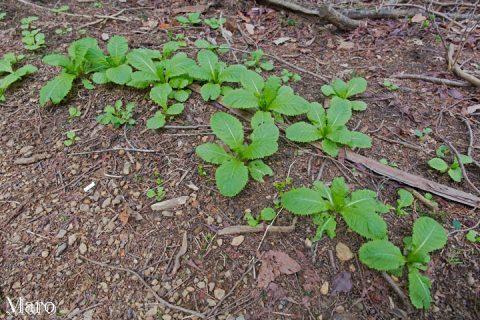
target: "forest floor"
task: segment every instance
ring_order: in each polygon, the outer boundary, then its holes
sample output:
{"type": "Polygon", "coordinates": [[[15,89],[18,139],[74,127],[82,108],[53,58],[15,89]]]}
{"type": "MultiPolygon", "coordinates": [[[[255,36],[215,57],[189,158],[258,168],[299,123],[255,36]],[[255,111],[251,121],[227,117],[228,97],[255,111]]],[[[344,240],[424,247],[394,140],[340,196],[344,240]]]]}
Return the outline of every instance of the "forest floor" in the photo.
{"type": "MultiPolygon", "coordinates": [[[[0,23],[0,56],[8,52],[22,53],[40,70],[7,91],[7,101],[0,104],[0,301],[5,312],[7,297],[55,302],[59,319],[183,319],[190,315],[158,303],[158,296],[173,304],[221,319],[400,319],[408,309],[380,273],[362,266],[357,255],[362,239],[339,220],[336,238],[311,243],[315,230],[309,218],[299,219],[291,233],[254,233],[219,237],[215,232],[227,226],[245,225],[244,212],[258,213],[262,208],[273,206],[288,176],[293,186],[310,185],[316,178],[328,182],[343,175],[351,187],[376,190],[381,201],[395,205],[399,183],[340,158],[334,161],[314,149],[280,140],[280,151],[267,160],[275,173],[263,183],[251,183],[235,198],[222,197],[215,188],[214,167],[204,164],[194,153],[196,145],[214,138],[208,125],[211,114],[220,110],[194,93],[186,103],[186,111],[160,131],[146,130],[145,123],[157,108],[147,97],[148,92],[109,85],[86,91],[79,83],[61,106],[39,108],[39,89],[59,71],[42,63],[41,56],[54,51],[64,53],[71,42],[85,35],[96,38],[103,49],[108,38],[118,34],[127,37],[130,47],[159,49],[171,35],[184,34],[189,46],[183,50],[194,59],[197,50],[192,43],[198,39],[213,39],[219,43],[226,43],[220,31],[204,27],[180,27],[173,17],[191,9],[204,9],[195,1],[57,1],[70,7],[68,12],[86,15],[111,15],[121,10],[124,20],[108,19],[90,25],[96,18],[58,14],[13,0],[5,0],[0,5],[7,15],[0,23]],[[258,287],[257,278],[263,254],[271,250],[281,251],[300,264],[301,272],[279,276],[266,289],[258,287]],[[134,128],[116,129],[98,124],[94,118],[117,99],[136,103],[134,128]],[[25,51],[21,42],[20,18],[37,15],[37,24],[46,35],[46,47],[34,53],[25,51]],[[157,178],[163,179],[166,199],[188,196],[186,203],[170,211],[151,211],[154,200],[146,197],[146,191],[155,187],[157,178]],[[354,254],[352,259],[340,260],[335,249],[342,242],[354,254]],[[72,147],[64,147],[65,133],[74,129],[80,140],[72,147]],[[69,123],[68,107],[78,107],[83,116],[69,123]],[[187,251],[180,259],[178,272],[171,272],[183,244],[187,251]],[[15,160],[38,156],[34,162],[23,166],[15,160]],[[55,29],[73,27],[73,31],[58,35],[55,29]],[[342,293],[342,281],[351,282],[351,288],[342,293]]],[[[374,147],[357,152],[374,160],[385,159],[407,172],[474,194],[467,182],[455,183],[426,165],[445,138],[465,155],[471,142],[465,119],[470,123],[473,137],[472,156],[480,161],[480,97],[475,87],[452,87],[415,80],[392,78],[402,72],[459,80],[447,70],[445,51],[438,32],[449,42],[459,44],[463,33],[460,27],[440,21],[438,27],[404,19],[368,20],[368,26],[346,33],[318,20],[262,6],[252,1],[225,1],[204,11],[203,17],[224,16],[233,47],[249,52],[259,48],[273,56],[274,75],[286,69],[299,74],[303,80],[289,84],[308,101],[324,101],[320,88],[325,83],[311,72],[329,79],[363,76],[368,80],[368,90],[361,98],[368,103],[368,110],[356,113],[349,126],[372,136],[374,147]],[[428,127],[434,131],[420,138],[414,132],[428,127]],[[386,79],[399,87],[390,91],[384,84],[386,79]],[[285,65],[282,60],[311,73],[285,65]]],[[[415,218],[426,215],[434,217],[449,231],[448,246],[432,255],[428,274],[432,281],[432,308],[427,311],[411,311],[411,319],[480,319],[480,245],[466,240],[464,230],[476,226],[480,215],[472,208],[434,196],[441,209],[433,214],[417,200],[407,215],[385,214],[390,239],[399,246],[409,233],[415,218]]],[[[467,71],[480,74],[480,30],[471,31],[459,61],[467,71]]],[[[480,167],[466,166],[471,182],[480,187],[480,167]]],[[[291,225],[293,216],[283,211],[274,225],[291,225]]],[[[406,277],[396,279],[398,287],[407,293],[406,277]]],[[[225,53],[222,59],[235,63],[233,53],[225,53]]],[[[34,1],[51,9],[55,1],[34,1]]],[[[239,60],[243,59],[241,51],[233,51],[239,60]]],[[[8,317],[0,311],[0,319],[8,317]]]]}

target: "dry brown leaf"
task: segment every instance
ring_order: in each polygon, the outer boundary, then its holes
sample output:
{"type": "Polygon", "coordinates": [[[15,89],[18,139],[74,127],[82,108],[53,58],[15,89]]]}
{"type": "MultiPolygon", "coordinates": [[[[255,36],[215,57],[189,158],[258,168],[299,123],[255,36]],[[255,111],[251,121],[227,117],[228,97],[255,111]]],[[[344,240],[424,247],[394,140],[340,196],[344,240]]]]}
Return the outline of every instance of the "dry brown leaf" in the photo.
{"type": "Polygon", "coordinates": [[[247,31],[250,35],[254,35],[254,27],[255,29],[254,25],[247,23],[246,22],[245,27],[247,31]]]}
{"type": "Polygon", "coordinates": [[[426,17],[419,13],[415,15],[414,15],[411,20],[411,22],[412,22],[416,23],[421,22],[427,19],[426,17]]]}
{"type": "Polygon", "coordinates": [[[126,209],[121,212],[120,211],[119,217],[118,217],[122,224],[122,225],[126,225],[128,223],[129,219],[129,214],[126,209]]]}
{"type": "Polygon", "coordinates": [[[200,12],[202,13],[207,10],[210,6],[208,5],[195,5],[191,6],[187,6],[179,8],[173,9],[172,12],[173,14],[186,13],[200,12]]]}
{"type": "Polygon", "coordinates": [[[345,41],[341,39],[337,48],[337,49],[342,50],[348,50],[354,48],[354,44],[353,42],[345,41]]]}
{"type": "Polygon", "coordinates": [[[270,283],[275,280],[275,278],[283,274],[288,275],[301,271],[301,266],[287,254],[281,251],[274,250],[270,250],[263,256],[261,260],[262,264],[259,271],[258,277],[258,281],[257,286],[263,288],[267,288],[270,283]]]}

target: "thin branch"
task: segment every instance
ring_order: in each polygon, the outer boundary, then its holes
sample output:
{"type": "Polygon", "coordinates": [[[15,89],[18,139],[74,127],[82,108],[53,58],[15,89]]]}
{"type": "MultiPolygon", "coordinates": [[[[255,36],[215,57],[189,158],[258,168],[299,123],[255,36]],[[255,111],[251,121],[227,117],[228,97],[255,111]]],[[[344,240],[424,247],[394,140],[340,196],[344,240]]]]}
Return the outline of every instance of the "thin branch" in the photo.
{"type": "Polygon", "coordinates": [[[455,87],[467,87],[471,86],[471,84],[467,82],[452,80],[433,77],[429,76],[413,74],[405,74],[404,73],[400,74],[391,76],[394,78],[401,79],[411,79],[424,81],[429,82],[436,84],[445,85],[455,87]]]}
{"type": "Polygon", "coordinates": [[[460,68],[460,66],[456,63],[455,62],[453,57],[455,49],[453,44],[450,44],[448,50],[447,55],[449,70],[452,70],[454,74],[455,74],[459,77],[467,81],[477,87],[480,87],[480,79],[479,79],[474,76],[469,74],[460,68]]]}

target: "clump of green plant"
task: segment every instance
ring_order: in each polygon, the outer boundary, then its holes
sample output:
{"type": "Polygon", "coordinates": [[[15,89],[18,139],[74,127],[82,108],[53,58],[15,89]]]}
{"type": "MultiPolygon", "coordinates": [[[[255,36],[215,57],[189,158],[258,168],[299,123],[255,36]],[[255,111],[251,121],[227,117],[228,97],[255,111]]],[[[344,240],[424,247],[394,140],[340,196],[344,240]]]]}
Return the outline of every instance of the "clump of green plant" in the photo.
{"type": "Polygon", "coordinates": [[[219,18],[211,17],[213,18],[205,19],[203,20],[204,24],[205,24],[210,27],[210,28],[215,30],[221,27],[226,21],[226,19],[224,18],[219,18]]]}
{"type": "Polygon", "coordinates": [[[202,19],[200,17],[201,13],[199,12],[191,12],[193,13],[189,13],[185,16],[177,16],[176,19],[179,23],[185,26],[196,25],[200,24],[202,21],[202,19]]]}
{"type": "Polygon", "coordinates": [[[384,80],[382,84],[383,84],[383,86],[387,88],[390,91],[395,91],[399,89],[399,86],[387,80],[384,80]]]}
{"type": "Polygon", "coordinates": [[[428,127],[421,130],[417,129],[416,128],[414,132],[416,137],[419,138],[422,142],[434,131],[430,128],[428,127]]]}
{"type": "Polygon", "coordinates": [[[71,33],[73,30],[74,29],[70,26],[65,26],[67,27],[62,27],[55,29],[55,33],[61,35],[68,34],[66,33],[71,33]]]}
{"type": "Polygon", "coordinates": [[[232,197],[236,195],[244,189],[250,177],[259,182],[263,182],[263,177],[267,175],[271,176],[273,173],[271,168],[260,159],[273,155],[278,149],[279,130],[274,124],[274,120],[268,113],[258,112],[251,118],[251,126],[253,130],[251,135],[249,144],[244,141],[244,131],[241,122],[235,117],[223,112],[217,112],[211,118],[210,123],[213,133],[219,139],[230,149],[228,153],[221,144],[207,143],[201,145],[196,148],[196,152],[199,157],[205,161],[215,164],[220,166],[216,169],[215,176],[216,184],[221,194],[225,196],[232,197]]]}
{"type": "Polygon", "coordinates": [[[185,53],[178,53],[168,59],[172,53],[179,48],[176,43],[170,42],[163,46],[163,54],[156,50],[142,49],[136,49],[131,51],[127,56],[127,60],[131,66],[138,70],[132,73],[131,80],[127,85],[137,88],[146,88],[153,85],[160,84],[168,84],[173,89],[169,97],[181,102],[186,101],[191,93],[186,87],[192,83],[192,79],[188,74],[191,69],[195,66],[195,61],[187,57],[185,53]]]}
{"type": "Polygon", "coordinates": [[[0,21],[3,21],[7,14],[6,12],[1,9],[0,10],[0,21]]]}
{"type": "Polygon", "coordinates": [[[61,5],[61,6],[50,9],[50,11],[54,13],[59,13],[66,12],[71,8],[67,5],[61,5]]]}
{"type": "Polygon", "coordinates": [[[35,16],[30,16],[22,19],[21,20],[22,38],[21,40],[24,44],[25,49],[33,51],[45,46],[45,34],[41,32],[40,28],[34,28],[31,24],[39,19],[35,16]]]}
{"type": "Polygon", "coordinates": [[[156,181],[156,185],[155,187],[148,190],[147,190],[146,194],[147,198],[151,199],[155,199],[157,202],[163,200],[165,196],[165,191],[163,185],[163,181],[161,178],[157,178],[156,181]]]}
{"type": "Polygon", "coordinates": [[[51,80],[47,82],[45,86],[43,86],[40,92],[40,105],[43,106],[50,101],[54,104],[59,104],[68,94],[71,91],[74,80],[84,75],[89,71],[90,65],[89,61],[85,58],[89,48],[98,47],[97,40],[93,38],[87,37],[78,40],[71,43],[68,49],[68,55],[56,54],[48,54],[41,60],[48,65],[61,67],[61,73],[51,80]]]}
{"type": "Polygon", "coordinates": [[[244,218],[249,226],[254,227],[258,225],[262,222],[269,222],[276,218],[276,213],[274,209],[269,207],[266,208],[262,209],[259,215],[255,217],[249,212],[244,215],[244,218]]]}
{"type": "Polygon", "coordinates": [[[377,200],[375,192],[367,189],[356,190],[351,192],[343,177],[336,177],[328,188],[323,182],[319,181],[314,182],[313,188],[308,188],[304,187],[292,189],[282,195],[281,202],[284,208],[296,215],[304,216],[311,215],[313,224],[317,225],[317,229],[313,241],[317,241],[321,239],[325,233],[331,238],[336,237],[336,214],[340,215],[351,230],[368,239],[381,239],[386,236],[387,228],[385,221],[381,218],[379,214],[388,212],[390,207],[377,200]]]}
{"type": "Polygon", "coordinates": [[[448,147],[444,145],[442,145],[438,147],[435,152],[437,156],[442,158],[446,157],[449,153],[450,151],[448,147]]]}
{"type": "Polygon", "coordinates": [[[66,133],[66,138],[64,141],[64,145],[68,147],[73,145],[77,141],[79,140],[79,137],[77,136],[75,131],[71,130],[66,133]]]}
{"type": "Polygon", "coordinates": [[[320,104],[315,102],[311,103],[307,116],[311,123],[303,122],[297,122],[286,129],[286,135],[289,140],[300,142],[309,142],[321,140],[321,147],[324,152],[333,157],[337,156],[340,146],[346,145],[352,148],[356,147],[361,148],[371,148],[371,138],[367,135],[363,133],[355,131],[350,131],[346,126],[346,124],[352,116],[352,112],[347,100],[341,99],[337,99],[333,98],[331,102],[329,109],[325,112],[324,108],[320,104]]]}
{"type": "Polygon", "coordinates": [[[218,45],[214,43],[208,41],[204,39],[199,39],[194,42],[195,46],[200,49],[205,49],[210,50],[215,52],[224,53],[228,52],[230,49],[228,45],[229,44],[224,44],[218,45]]]}
{"type": "Polygon", "coordinates": [[[272,112],[275,116],[280,115],[293,116],[305,113],[309,110],[309,103],[303,98],[295,94],[292,88],[288,86],[282,85],[280,77],[270,76],[266,81],[257,73],[250,70],[245,70],[240,77],[240,81],[242,88],[232,90],[226,93],[223,101],[226,106],[234,108],[244,109],[248,109],[252,108],[267,112],[272,112]]]}
{"type": "MultiPolygon", "coordinates": [[[[172,91],[171,85],[164,83],[163,84],[159,84],[152,88],[150,92],[150,97],[156,104],[160,105],[167,116],[174,116],[179,114],[183,112],[184,108],[183,103],[176,103],[172,105],[168,106],[168,98],[172,91]]],[[[147,120],[147,128],[152,129],[158,129],[164,126],[166,122],[166,117],[161,111],[157,111],[154,116],[147,120]]]]}
{"type": "Polygon", "coordinates": [[[24,59],[24,55],[16,55],[10,52],[3,55],[2,59],[0,59],[0,76],[3,76],[0,79],[0,101],[6,101],[5,94],[6,90],[14,83],[20,80],[24,77],[31,74],[37,72],[37,68],[30,64],[25,65],[15,70],[14,65],[24,59]]]}
{"type": "Polygon", "coordinates": [[[341,99],[348,101],[349,105],[353,110],[358,111],[362,111],[367,109],[367,105],[364,101],[358,100],[350,100],[350,98],[358,94],[365,92],[367,88],[367,82],[364,78],[358,77],[354,77],[346,83],[340,79],[335,79],[331,85],[324,85],[321,87],[322,93],[326,96],[334,96],[341,99]]]}
{"type": "Polygon", "coordinates": [[[133,126],[136,122],[133,118],[133,111],[135,108],[135,104],[132,102],[128,102],[124,108],[122,100],[117,100],[114,105],[107,105],[104,109],[103,113],[99,115],[96,119],[100,124],[107,125],[111,124],[114,128],[119,128],[124,125],[127,125],[127,127],[133,126]]]}
{"type": "Polygon", "coordinates": [[[480,243],[480,235],[479,237],[477,231],[473,230],[469,230],[466,235],[466,239],[471,242],[474,243],[480,243]]]}
{"type": "Polygon", "coordinates": [[[398,193],[399,198],[397,200],[397,206],[395,210],[395,211],[398,216],[403,216],[409,214],[403,209],[409,207],[413,204],[414,200],[414,198],[412,194],[408,191],[404,189],[399,189],[397,193],[398,193]]]}
{"type": "Polygon", "coordinates": [[[223,86],[223,83],[228,82],[236,83],[240,81],[241,74],[247,69],[242,65],[231,65],[227,67],[225,63],[219,61],[217,55],[211,51],[203,49],[199,51],[197,55],[198,66],[194,66],[189,72],[190,76],[198,80],[205,81],[207,82],[201,86],[200,93],[204,101],[215,100],[223,93],[227,90],[232,90],[232,88],[223,86]]]}
{"type": "Polygon", "coordinates": [[[246,59],[244,64],[249,68],[253,68],[256,72],[260,73],[263,71],[270,71],[274,69],[274,66],[272,62],[266,59],[263,50],[259,49],[250,53],[248,57],[246,59]]]}
{"type": "Polygon", "coordinates": [[[75,107],[70,107],[68,110],[69,115],[68,120],[68,122],[72,122],[75,118],[77,118],[81,116],[81,113],[79,109],[75,107]]]}
{"type": "Polygon", "coordinates": [[[404,238],[404,256],[399,248],[386,239],[370,241],[362,245],[359,251],[360,260],[369,267],[376,270],[389,272],[398,276],[402,274],[402,270],[406,266],[408,271],[409,293],[410,299],[413,305],[417,308],[421,308],[428,309],[431,304],[431,296],[430,291],[431,285],[431,281],[428,277],[421,274],[421,271],[426,271],[430,261],[430,257],[429,253],[444,247],[447,241],[447,234],[445,230],[438,222],[431,218],[427,217],[421,217],[414,222],[412,236],[404,238]]]}
{"type": "Polygon", "coordinates": [[[286,69],[283,69],[281,73],[280,78],[282,79],[283,83],[287,83],[287,82],[292,80],[296,82],[301,80],[302,79],[301,76],[295,73],[293,73],[286,69]]]}
{"type": "Polygon", "coordinates": [[[105,55],[101,49],[97,46],[89,48],[86,55],[86,58],[89,62],[89,66],[88,73],[93,72],[92,79],[96,84],[103,84],[111,82],[121,85],[128,83],[131,79],[132,69],[127,62],[126,56],[129,50],[127,38],[121,36],[112,36],[107,43],[107,49],[108,55],[105,55]]]}
{"type": "MultiPolygon", "coordinates": [[[[450,165],[444,160],[440,158],[433,158],[427,162],[430,167],[441,173],[445,173],[447,172],[451,179],[456,182],[461,182],[463,178],[463,174],[457,157],[455,157],[453,163],[450,165]]],[[[474,161],[470,156],[464,155],[459,155],[461,161],[463,165],[470,164],[474,161]]]]}

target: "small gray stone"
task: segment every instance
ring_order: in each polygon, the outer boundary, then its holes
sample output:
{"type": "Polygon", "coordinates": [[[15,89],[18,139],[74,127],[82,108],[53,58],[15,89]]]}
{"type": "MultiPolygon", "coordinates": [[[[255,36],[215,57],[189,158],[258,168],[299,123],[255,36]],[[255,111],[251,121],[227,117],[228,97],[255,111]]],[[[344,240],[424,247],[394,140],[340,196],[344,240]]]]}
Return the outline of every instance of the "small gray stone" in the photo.
{"type": "Polygon", "coordinates": [[[63,243],[59,245],[56,250],[55,255],[57,257],[59,256],[67,249],[68,245],[67,243],[63,243]]]}
{"type": "Polygon", "coordinates": [[[88,248],[86,244],[82,242],[79,247],[79,250],[80,254],[84,255],[86,252],[87,254],[88,248]]]}
{"type": "Polygon", "coordinates": [[[106,207],[110,206],[110,205],[112,201],[111,197],[106,198],[103,202],[102,201],[101,208],[105,209],[106,207]]]}
{"type": "Polygon", "coordinates": [[[56,236],[56,238],[60,239],[64,237],[66,235],[67,231],[63,229],[60,229],[56,236]]]}

